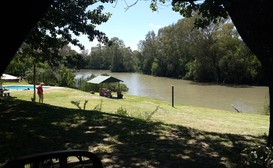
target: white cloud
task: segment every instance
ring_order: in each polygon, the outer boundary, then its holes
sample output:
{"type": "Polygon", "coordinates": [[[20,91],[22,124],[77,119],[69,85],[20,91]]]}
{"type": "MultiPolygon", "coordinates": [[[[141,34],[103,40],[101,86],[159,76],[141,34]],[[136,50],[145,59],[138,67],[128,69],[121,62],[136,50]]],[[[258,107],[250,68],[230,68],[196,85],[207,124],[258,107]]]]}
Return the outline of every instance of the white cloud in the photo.
{"type": "Polygon", "coordinates": [[[151,23],[150,22],[149,26],[152,30],[156,31],[162,27],[162,25],[158,25],[151,23]]]}

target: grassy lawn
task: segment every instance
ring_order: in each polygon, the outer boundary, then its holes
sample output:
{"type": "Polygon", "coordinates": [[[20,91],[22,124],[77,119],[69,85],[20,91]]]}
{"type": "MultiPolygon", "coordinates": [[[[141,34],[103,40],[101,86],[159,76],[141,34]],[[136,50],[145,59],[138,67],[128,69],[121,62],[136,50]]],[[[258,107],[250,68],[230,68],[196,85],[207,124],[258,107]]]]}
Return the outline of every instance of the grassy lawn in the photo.
{"type": "Polygon", "coordinates": [[[105,167],[200,167],[245,167],[242,162],[246,159],[243,151],[246,147],[250,147],[255,144],[264,145],[269,123],[269,117],[265,115],[246,114],[203,108],[178,105],[171,107],[171,103],[149,98],[133,96],[125,94],[123,99],[112,99],[101,97],[97,93],[93,94],[69,88],[53,87],[44,91],[45,95],[44,104],[34,103],[30,101],[34,91],[11,91],[11,98],[0,99],[0,165],[10,158],[40,152],[68,149],[82,149],[92,151],[100,157],[105,167]],[[79,101],[81,109],[71,103],[71,101],[79,101]],[[84,110],[84,101],[88,101],[84,110]],[[116,115],[121,112],[127,115],[116,115]]]}

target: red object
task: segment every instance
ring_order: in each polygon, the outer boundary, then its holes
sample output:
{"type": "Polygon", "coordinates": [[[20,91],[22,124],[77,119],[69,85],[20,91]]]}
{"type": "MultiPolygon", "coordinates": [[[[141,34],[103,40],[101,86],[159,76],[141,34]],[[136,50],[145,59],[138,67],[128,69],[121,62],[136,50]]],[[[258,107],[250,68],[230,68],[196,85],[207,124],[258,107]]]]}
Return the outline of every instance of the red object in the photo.
{"type": "Polygon", "coordinates": [[[37,88],[38,95],[39,94],[43,94],[43,90],[42,85],[39,85],[37,88]]]}

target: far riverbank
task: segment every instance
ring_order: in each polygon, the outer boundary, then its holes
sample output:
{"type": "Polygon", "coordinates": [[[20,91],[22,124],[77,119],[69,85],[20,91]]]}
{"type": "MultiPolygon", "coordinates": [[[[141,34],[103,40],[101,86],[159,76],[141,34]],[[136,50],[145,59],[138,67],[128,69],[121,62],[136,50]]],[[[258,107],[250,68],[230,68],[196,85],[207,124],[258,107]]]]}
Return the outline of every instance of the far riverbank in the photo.
{"type": "Polygon", "coordinates": [[[268,98],[268,87],[258,86],[228,86],[212,84],[197,83],[180,79],[174,79],[162,77],[157,77],[135,73],[113,73],[109,71],[105,70],[80,70],[75,77],[79,77],[83,76],[86,77],[92,74],[108,74],[123,80],[126,85],[129,89],[128,94],[153,98],[170,102],[172,101],[172,94],[171,89],[174,85],[174,96],[175,104],[180,104],[192,106],[203,107],[236,112],[235,108],[240,111],[244,113],[251,113],[264,114],[264,108],[267,104],[268,98]]]}

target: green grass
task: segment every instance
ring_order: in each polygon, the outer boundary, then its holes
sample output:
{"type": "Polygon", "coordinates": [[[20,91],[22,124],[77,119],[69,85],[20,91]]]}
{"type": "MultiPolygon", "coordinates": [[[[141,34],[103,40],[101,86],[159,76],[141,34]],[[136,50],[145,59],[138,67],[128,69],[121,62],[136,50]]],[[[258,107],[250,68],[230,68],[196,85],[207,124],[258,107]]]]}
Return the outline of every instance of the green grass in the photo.
{"type": "Polygon", "coordinates": [[[269,123],[269,117],[265,115],[237,113],[212,109],[177,105],[173,108],[170,103],[148,98],[125,94],[123,99],[112,99],[101,97],[97,94],[93,94],[69,88],[53,88],[44,91],[45,95],[44,104],[34,103],[30,101],[34,91],[11,91],[11,98],[0,99],[0,164],[11,158],[39,152],[68,149],[82,149],[94,152],[101,158],[105,167],[223,167],[244,167],[243,162],[246,158],[243,151],[246,147],[250,147],[255,144],[264,145],[269,123]],[[82,108],[85,100],[89,100],[85,110],[80,110],[70,101],[79,101],[82,108]],[[126,109],[128,116],[116,115],[117,109],[126,109]],[[150,121],[140,118],[154,112],[150,121]],[[101,111],[93,110],[101,104],[101,111]]]}

